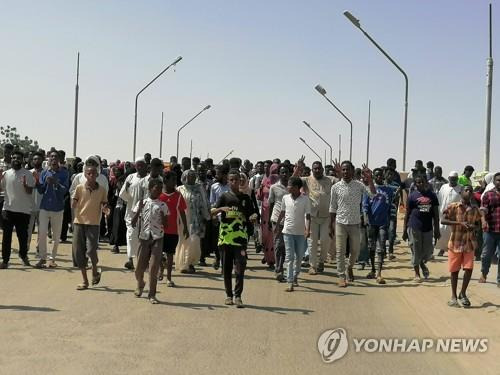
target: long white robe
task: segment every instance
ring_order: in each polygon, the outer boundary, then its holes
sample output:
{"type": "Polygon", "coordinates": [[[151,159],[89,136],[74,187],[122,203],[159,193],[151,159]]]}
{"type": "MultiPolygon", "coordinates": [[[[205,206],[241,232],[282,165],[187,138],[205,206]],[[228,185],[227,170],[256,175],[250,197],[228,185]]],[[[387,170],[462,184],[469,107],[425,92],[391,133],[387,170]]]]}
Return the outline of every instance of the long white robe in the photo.
{"type": "MultiPolygon", "coordinates": [[[[441,187],[437,195],[439,203],[439,210],[440,222],[442,219],[444,210],[447,208],[450,203],[456,202],[460,201],[461,197],[461,192],[464,188],[460,185],[451,188],[450,184],[446,184],[441,187]]],[[[447,250],[450,237],[451,233],[451,229],[446,225],[440,224],[440,228],[441,236],[436,244],[435,248],[442,250],[447,250]]]]}
{"type": "Polygon", "coordinates": [[[133,228],[131,223],[133,216],[132,210],[139,201],[148,197],[148,176],[140,177],[137,173],[133,173],[126,178],[119,195],[120,198],[127,203],[125,217],[125,221],[127,229],[127,254],[129,258],[135,257],[136,256],[139,244],[138,235],[138,227],[133,228]],[[126,188],[128,181],[130,184],[129,189],[126,188]]]}

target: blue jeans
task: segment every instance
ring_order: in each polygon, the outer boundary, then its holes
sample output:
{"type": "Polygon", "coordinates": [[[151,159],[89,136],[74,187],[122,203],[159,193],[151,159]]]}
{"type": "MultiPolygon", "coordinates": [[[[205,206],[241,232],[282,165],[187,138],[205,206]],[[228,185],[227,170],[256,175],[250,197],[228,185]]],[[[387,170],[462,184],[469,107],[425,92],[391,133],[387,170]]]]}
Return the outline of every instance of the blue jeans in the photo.
{"type": "MultiPolygon", "coordinates": [[[[483,248],[481,256],[481,264],[482,262],[481,270],[482,274],[486,277],[489,271],[491,265],[491,261],[494,253],[496,252],[497,255],[500,259],[500,233],[490,232],[483,232],[483,248]]],[[[500,268],[498,268],[497,273],[497,282],[500,283],[500,268]]]]}
{"type": "Polygon", "coordinates": [[[300,272],[301,268],[301,262],[305,252],[307,245],[306,239],[304,235],[299,235],[283,234],[286,256],[285,254],[286,275],[288,283],[292,283],[298,276],[300,272]]]}

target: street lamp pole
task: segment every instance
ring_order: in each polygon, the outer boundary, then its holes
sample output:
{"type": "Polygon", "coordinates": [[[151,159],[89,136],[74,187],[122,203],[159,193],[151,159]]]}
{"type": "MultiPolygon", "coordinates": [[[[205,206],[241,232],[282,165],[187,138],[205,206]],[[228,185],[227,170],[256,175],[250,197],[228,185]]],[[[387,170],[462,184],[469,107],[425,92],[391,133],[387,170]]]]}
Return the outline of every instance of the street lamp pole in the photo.
{"type": "Polygon", "coordinates": [[[163,132],[164,114],[164,112],[162,112],[161,121],[160,142],[160,147],[159,158],[162,159],[162,150],[163,132]]]}
{"type": "Polygon", "coordinates": [[[370,130],[371,126],[370,122],[371,112],[371,100],[369,100],[368,120],[368,124],[367,139],[367,147],[366,164],[368,167],[369,159],[370,139],[370,130]]]}
{"type": "Polygon", "coordinates": [[[321,160],[321,156],[312,148],[310,147],[302,137],[299,137],[299,140],[303,142],[319,159],[320,160],[321,160]]]}
{"type": "Polygon", "coordinates": [[[208,105],[205,107],[193,117],[186,123],[179,128],[177,134],[177,141],[176,156],[178,160],[179,154],[179,139],[181,130],[184,128],[195,119],[205,111],[211,108],[211,105],[208,105]]]}
{"type": "Polygon", "coordinates": [[[135,100],[135,106],[134,125],[134,129],[133,150],[133,160],[135,160],[136,155],[136,151],[137,129],[137,115],[138,99],[140,94],[144,91],[155,81],[172,66],[176,65],[176,64],[183,59],[180,55],[174,62],[169,65],[163,70],[144,87],[137,93],[135,100]]]}
{"type": "Polygon", "coordinates": [[[341,134],[339,134],[339,158],[338,160],[340,164],[342,162],[341,157],[341,134]]]}
{"type": "MultiPolygon", "coordinates": [[[[318,133],[314,130],[308,122],[304,121],[303,122],[306,127],[307,127],[316,135],[329,147],[330,151],[330,163],[333,162],[333,149],[331,145],[318,133]]],[[[326,165],[326,161],[325,159],[325,163],[326,165]]]]}
{"type": "Polygon", "coordinates": [[[326,90],[319,84],[315,86],[316,91],[322,95],[350,124],[350,153],[349,160],[352,161],[352,144],[353,128],[353,124],[351,120],[330,100],[326,95],[326,90]]]}
{"type": "Polygon", "coordinates": [[[490,153],[490,146],[491,124],[491,117],[492,89],[493,69],[492,46],[492,5],[490,2],[489,7],[489,56],[487,60],[487,95],[486,118],[485,141],[484,166],[484,171],[489,171],[490,153]]]}
{"type": "Polygon", "coordinates": [[[77,131],[78,115],[79,93],[79,53],[78,51],[77,58],[77,72],[76,79],[75,94],[75,98],[74,119],[74,129],[73,150],[73,156],[75,157],[77,156],[76,151],[77,153],[77,131]]]}
{"type": "MultiPolygon", "coordinates": [[[[219,163],[220,164],[222,164],[225,159],[234,153],[234,150],[231,150],[228,154],[223,157],[219,163]]],[[[207,157],[208,159],[208,155],[207,153],[207,157]]]]}
{"type": "Polygon", "coordinates": [[[361,27],[359,19],[355,18],[349,11],[345,11],[344,14],[351,22],[354,26],[358,28],[379,50],[403,75],[405,80],[405,94],[404,105],[405,109],[404,114],[404,128],[403,151],[403,171],[406,170],[406,156],[407,134],[407,123],[408,101],[408,77],[406,73],[382,48],[365,30],[361,27]]]}

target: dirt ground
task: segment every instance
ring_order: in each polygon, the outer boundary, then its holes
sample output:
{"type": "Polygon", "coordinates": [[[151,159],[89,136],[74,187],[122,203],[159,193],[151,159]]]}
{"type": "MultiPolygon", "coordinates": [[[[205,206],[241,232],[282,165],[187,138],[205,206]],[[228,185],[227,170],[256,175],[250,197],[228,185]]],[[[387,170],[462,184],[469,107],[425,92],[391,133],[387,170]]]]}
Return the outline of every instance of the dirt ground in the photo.
{"type": "Polygon", "coordinates": [[[134,298],[135,279],[133,273],[123,268],[126,254],[113,255],[105,244],[98,253],[103,274],[100,285],[85,291],[74,290],[81,276],[71,265],[71,244],[63,244],[60,248],[59,268],[40,270],[24,267],[14,252],[9,270],[0,270],[0,374],[268,374],[330,374],[334,372],[348,374],[465,374],[470,373],[499,374],[500,332],[500,290],[493,281],[497,268],[493,265],[488,284],[477,284],[480,264],[476,262],[469,293],[473,308],[451,308],[446,305],[450,295],[446,258],[442,256],[429,264],[431,279],[421,284],[413,284],[407,246],[401,245],[396,250],[397,259],[386,264],[386,286],[365,278],[367,271],[355,271],[356,281],[346,289],[338,288],[333,264],[328,264],[324,275],[310,276],[304,272],[299,278],[300,286],[292,293],[285,293],[285,285],[274,280],[273,274],[261,264],[260,257],[251,248],[243,298],[247,308],[241,309],[224,305],[225,295],[221,275],[210,267],[202,268],[195,275],[173,274],[177,288],[167,288],[164,281],[159,284],[159,305],[151,305],[145,297],[134,298]],[[422,353],[356,353],[352,345],[344,358],[332,363],[324,363],[317,349],[318,338],[324,330],[343,327],[351,338],[488,338],[487,353],[437,353],[433,350],[422,353]]]}

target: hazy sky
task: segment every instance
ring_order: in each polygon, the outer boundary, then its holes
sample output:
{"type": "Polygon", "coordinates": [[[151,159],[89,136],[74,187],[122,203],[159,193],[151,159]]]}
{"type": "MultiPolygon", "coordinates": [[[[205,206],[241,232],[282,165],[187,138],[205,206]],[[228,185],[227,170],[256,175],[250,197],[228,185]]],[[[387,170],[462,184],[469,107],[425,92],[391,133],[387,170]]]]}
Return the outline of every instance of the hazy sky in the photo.
{"type": "MultiPolygon", "coordinates": [[[[236,156],[253,160],[277,157],[295,159],[303,153],[308,163],[317,158],[297,139],[302,137],[323,156],[326,147],[301,121],[306,120],[334,146],[334,155],[338,155],[338,135],[342,134],[342,159],[348,157],[349,125],[313,88],[319,82],[327,89],[329,97],[354,121],[353,160],[357,165],[366,159],[368,100],[372,101],[372,128],[370,166],[377,166],[393,155],[401,168],[402,153],[404,80],[402,74],[341,14],[347,9],[360,19],[363,27],[408,73],[410,83],[409,96],[407,170],[416,159],[433,160],[447,171],[461,168],[470,163],[480,170],[483,166],[486,89],[486,60],[488,52],[488,2],[480,0],[420,1],[325,1],[165,1],[44,1],[0,0],[0,125],[16,126],[21,134],[37,139],[44,148],[55,146],[72,154],[76,52],[81,52],[78,156],[98,153],[109,160],[132,158],[134,102],[136,93],[177,56],[184,56],[176,69],[168,71],[139,97],[137,154],[149,152],[158,157],[161,111],[165,111],[164,159],[175,153],[177,129],[207,104],[213,106],[181,132],[180,155],[189,154],[189,142],[193,140],[193,155],[213,157],[216,162],[234,148],[236,156]]],[[[499,73],[494,76],[491,158],[491,170],[500,170],[500,133],[497,120],[499,73]]],[[[494,59],[498,50],[500,6],[494,5],[494,59]]]]}

